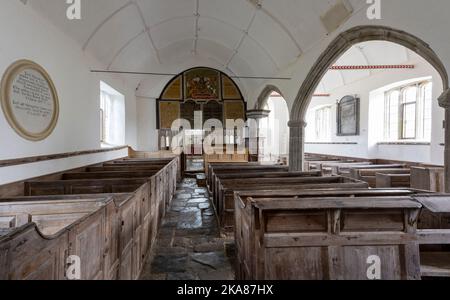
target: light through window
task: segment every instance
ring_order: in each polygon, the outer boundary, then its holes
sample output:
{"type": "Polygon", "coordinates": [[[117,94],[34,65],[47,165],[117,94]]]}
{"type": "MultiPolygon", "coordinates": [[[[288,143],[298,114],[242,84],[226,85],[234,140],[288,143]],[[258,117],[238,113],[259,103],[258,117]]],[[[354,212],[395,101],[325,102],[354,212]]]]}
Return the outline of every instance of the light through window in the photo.
{"type": "Polygon", "coordinates": [[[415,83],[407,86],[394,89],[386,92],[385,99],[385,112],[384,133],[386,141],[405,140],[417,140],[430,141],[431,137],[431,120],[432,82],[426,80],[425,82],[415,83]]]}
{"type": "Polygon", "coordinates": [[[331,129],[330,127],[331,123],[330,118],[331,120],[331,107],[322,107],[324,108],[317,109],[315,115],[315,119],[316,139],[321,140],[326,140],[330,138],[331,129]]]}

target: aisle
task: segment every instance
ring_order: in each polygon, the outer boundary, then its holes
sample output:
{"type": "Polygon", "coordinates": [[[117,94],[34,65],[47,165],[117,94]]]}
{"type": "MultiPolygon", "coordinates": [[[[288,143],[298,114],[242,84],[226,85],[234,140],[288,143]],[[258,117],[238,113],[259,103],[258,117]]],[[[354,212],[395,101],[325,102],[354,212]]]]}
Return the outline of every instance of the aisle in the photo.
{"type": "Polygon", "coordinates": [[[220,238],[218,228],[213,209],[210,203],[207,189],[198,187],[195,179],[185,179],[177,186],[177,191],[170,210],[163,221],[163,225],[159,234],[153,257],[149,259],[141,277],[142,280],[234,280],[234,269],[230,258],[226,254],[228,247],[225,239],[220,238]]]}

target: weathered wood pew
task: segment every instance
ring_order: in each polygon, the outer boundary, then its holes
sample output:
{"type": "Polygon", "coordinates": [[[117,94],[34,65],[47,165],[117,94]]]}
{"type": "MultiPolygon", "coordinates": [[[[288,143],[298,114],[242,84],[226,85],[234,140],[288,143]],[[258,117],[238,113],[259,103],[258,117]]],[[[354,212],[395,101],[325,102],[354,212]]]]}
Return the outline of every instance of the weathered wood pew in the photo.
{"type": "Polygon", "coordinates": [[[450,230],[437,227],[416,230],[425,210],[432,210],[436,213],[450,213],[450,196],[417,194],[417,191],[405,189],[397,190],[374,189],[353,191],[304,191],[282,191],[282,198],[277,198],[276,191],[247,191],[235,193],[236,209],[236,219],[237,279],[243,280],[298,279],[368,279],[368,257],[376,254],[381,260],[381,279],[419,279],[423,277],[450,277],[450,253],[448,248],[429,251],[419,250],[419,246],[450,245],[450,230]],[[423,214],[419,218],[420,208],[423,214]],[[289,194],[294,197],[286,198],[289,194]],[[264,194],[270,194],[264,198],[264,194]]]}
{"type": "Polygon", "coordinates": [[[234,191],[238,190],[242,191],[259,189],[266,190],[299,189],[320,189],[343,188],[366,188],[368,187],[367,183],[344,177],[314,177],[307,175],[306,177],[282,178],[251,178],[244,180],[227,179],[219,181],[219,188],[217,198],[212,200],[218,217],[219,225],[222,231],[229,231],[234,229],[234,214],[235,210],[234,203],[234,191]]]}
{"type": "Polygon", "coordinates": [[[417,237],[416,232],[417,219],[421,206],[418,202],[412,201],[408,195],[399,197],[360,197],[355,202],[355,197],[337,197],[292,199],[256,199],[247,204],[242,213],[253,225],[254,230],[245,235],[253,235],[254,244],[246,246],[253,255],[253,262],[247,264],[253,266],[253,270],[243,270],[242,279],[273,280],[287,280],[291,279],[310,280],[334,279],[355,280],[367,279],[368,259],[371,255],[377,255],[381,260],[381,279],[420,279],[419,247],[415,241],[417,237]]]}
{"type": "Polygon", "coordinates": [[[62,175],[62,179],[65,180],[90,179],[100,179],[123,178],[149,178],[153,176],[158,173],[155,171],[146,171],[139,170],[135,171],[113,171],[91,172],[77,172],[65,173],[62,175]]]}
{"type": "Polygon", "coordinates": [[[411,186],[410,181],[411,177],[410,174],[396,174],[386,173],[388,174],[380,173],[376,173],[376,187],[379,188],[388,188],[405,187],[409,187],[411,186]]]}
{"type": "Polygon", "coordinates": [[[413,197],[424,206],[421,212],[418,225],[420,237],[420,249],[421,271],[422,277],[429,278],[446,278],[450,277],[450,237],[448,233],[450,230],[450,195],[438,194],[420,194],[413,197]]]}
{"type": "Polygon", "coordinates": [[[307,159],[304,163],[304,170],[307,171],[321,171],[322,169],[322,164],[327,163],[341,163],[344,161],[339,160],[332,159],[328,160],[314,160],[308,161],[307,159]]]}
{"type": "Polygon", "coordinates": [[[249,163],[244,164],[210,164],[208,167],[209,170],[208,175],[208,179],[207,184],[211,191],[215,190],[213,188],[216,174],[223,174],[241,172],[259,174],[257,173],[270,172],[288,172],[289,170],[287,166],[277,165],[264,165],[249,163]]]}
{"type": "Polygon", "coordinates": [[[246,258],[251,261],[241,262],[241,268],[238,279],[257,279],[262,280],[279,279],[367,279],[367,261],[370,255],[377,255],[382,259],[382,279],[420,279],[419,247],[415,241],[417,218],[421,205],[405,196],[390,197],[360,197],[355,201],[354,197],[295,198],[287,199],[245,199],[241,204],[239,216],[246,219],[252,230],[243,226],[242,243],[239,249],[247,253],[246,258]]]}
{"type": "Polygon", "coordinates": [[[411,187],[414,188],[434,192],[445,193],[444,168],[440,167],[415,167],[411,166],[411,187]]]}
{"type": "Polygon", "coordinates": [[[151,171],[156,172],[162,169],[162,167],[158,166],[149,165],[141,166],[131,166],[111,165],[108,165],[104,166],[97,166],[85,168],[87,172],[110,172],[119,171],[126,172],[145,171],[151,171]]]}
{"type": "MultiPolygon", "coordinates": [[[[252,215],[255,211],[252,207],[252,203],[261,199],[265,201],[281,201],[294,199],[300,201],[304,198],[320,200],[332,197],[358,198],[357,203],[359,198],[388,197],[396,197],[412,195],[417,192],[405,189],[354,189],[350,190],[346,189],[309,190],[292,189],[292,190],[268,191],[253,190],[255,191],[236,191],[234,197],[236,210],[235,219],[236,224],[235,235],[237,255],[236,272],[237,279],[257,279],[251,274],[256,274],[256,267],[257,259],[254,254],[256,250],[254,248],[258,242],[256,239],[258,229],[252,215]]],[[[293,215],[293,218],[283,218],[284,212],[278,213],[278,219],[271,224],[273,230],[278,230],[274,227],[279,227],[279,231],[290,227],[288,226],[299,226],[304,225],[304,230],[314,232],[313,226],[323,225],[326,226],[326,220],[321,220],[319,216],[313,211],[310,216],[304,215],[293,215]]]]}
{"type": "MultiPolygon", "coordinates": [[[[4,200],[0,203],[0,217],[4,234],[0,234],[0,280],[59,280],[66,279],[67,265],[67,258],[72,255],[80,257],[81,279],[112,279],[118,271],[119,263],[119,256],[114,246],[117,241],[116,237],[109,234],[108,230],[113,220],[108,213],[115,211],[115,206],[110,197],[98,198],[72,199],[68,198],[47,200],[36,199],[4,200]]],[[[115,228],[116,233],[121,228],[115,228]]]]}
{"type": "Polygon", "coordinates": [[[318,177],[322,176],[322,173],[318,171],[302,172],[289,172],[285,170],[281,171],[277,170],[267,170],[264,172],[259,173],[251,172],[248,173],[244,168],[241,172],[237,173],[229,173],[227,172],[223,173],[219,172],[214,174],[214,178],[212,182],[212,187],[213,199],[219,193],[218,188],[220,180],[239,179],[245,180],[259,178],[279,178],[302,177],[318,177]]]}
{"type": "Polygon", "coordinates": [[[119,245],[119,254],[122,260],[118,271],[119,275],[110,279],[137,279],[142,269],[146,253],[142,253],[138,251],[141,247],[141,242],[147,243],[142,247],[147,250],[148,246],[153,244],[157,234],[152,234],[150,231],[157,232],[166,210],[165,197],[151,192],[153,187],[150,180],[146,178],[128,179],[120,178],[116,179],[72,180],[25,182],[25,195],[30,196],[66,195],[75,194],[97,194],[101,195],[107,193],[119,194],[124,193],[130,193],[128,197],[124,200],[120,194],[118,203],[115,210],[116,218],[116,222],[120,222],[121,227],[111,227],[110,235],[113,236],[117,234],[111,230],[117,230],[124,233],[120,236],[119,245]]]}
{"type": "MultiPolygon", "coordinates": [[[[145,258],[155,241],[160,224],[176,188],[177,176],[179,172],[179,159],[175,158],[159,170],[143,171],[139,173],[133,173],[116,171],[112,172],[102,172],[66,173],[61,176],[62,180],[32,181],[25,182],[24,196],[40,195],[39,199],[34,196],[31,201],[39,200],[59,199],[69,197],[75,197],[84,198],[78,194],[99,194],[93,197],[101,197],[110,192],[114,202],[114,209],[108,210],[108,214],[113,220],[114,225],[108,227],[108,239],[116,244],[107,250],[117,254],[121,264],[115,264],[108,273],[105,273],[104,279],[137,279],[142,269],[145,258]],[[69,195],[76,194],[78,196],[54,196],[57,195],[69,195]],[[93,179],[72,179],[75,178],[92,178],[93,179]]],[[[132,166],[149,165],[149,161],[144,161],[142,165],[135,161],[132,166]]]]}
{"type": "Polygon", "coordinates": [[[375,188],[376,186],[376,173],[380,173],[403,174],[407,174],[411,171],[402,164],[391,164],[387,165],[378,165],[356,166],[349,168],[349,177],[359,180],[364,181],[368,183],[370,187],[375,188]]]}
{"type": "Polygon", "coordinates": [[[362,167],[367,166],[373,164],[370,162],[334,162],[330,163],[322,163],[320,167],[322,172],[325,174],[338,175],[349,175],[350,171],[351,168],[358,167],[362,167]]]}

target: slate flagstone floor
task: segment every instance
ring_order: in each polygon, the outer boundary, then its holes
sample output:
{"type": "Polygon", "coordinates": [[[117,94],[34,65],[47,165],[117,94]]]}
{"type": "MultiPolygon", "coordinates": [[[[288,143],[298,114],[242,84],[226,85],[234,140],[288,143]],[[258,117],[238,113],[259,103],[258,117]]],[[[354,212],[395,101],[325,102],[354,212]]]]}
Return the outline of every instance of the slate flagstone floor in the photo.
{"type": "Polygon", "coordinates": [[[232,241],[220,237],[219,231],[215,216],[214,210],[211,204],[207,188],[198,187],[196,179],[186,178],[179,184],[170,209],[164,219],[153,254],[147,261],[140,280],[234,280],[234,263],[232,251],[232,241]]]}

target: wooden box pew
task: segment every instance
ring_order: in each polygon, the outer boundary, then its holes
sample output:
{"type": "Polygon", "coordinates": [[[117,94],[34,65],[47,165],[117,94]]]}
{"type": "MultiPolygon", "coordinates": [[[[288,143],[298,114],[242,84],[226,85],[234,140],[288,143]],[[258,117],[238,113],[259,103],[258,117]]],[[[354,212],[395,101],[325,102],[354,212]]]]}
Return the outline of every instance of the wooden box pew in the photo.
{"type": "Polygon", "coordinates": [[[360,188],[368,188],[367,183],[344,177],[297,177],[295,178],[261,178],[242,180],[221,180],[219,187],[219,191],[216,199],[213,199],[213,203],[216,211],[220,227],[222,231],[230,231],[234,230],[234,214],[235,210],[234,203],[234,191],[238,190],[242,191],[259,189],[263,190],[304,189],[302,190],[319,189],[345,188],[349,189],[360,188]]]}
{"type": "Polygon", "coordinates": [[[350,172],[350,168],[355,167],[361,167],[371,165],[373,164],[370,162],[333,162],[331,163],[325,163],[321,164],[321,169],[324,174],[339,175],[343,175],[348,176],[350,172]]]}
{"type": "Polygon", "coordinates": [[[416,226],[421,204],[412,200],[410,196],[366,197],[350,197],[285,198],[281,199],[270,198],[260,199],[245,198],[237,206],[236,218],[244,220],[237,235],[239,256],[240,269],[236,276],[241,280],[324,280],[367,280],[368,260],[370,256],[377,255],[381,260],[381,278],[386,280],[393,279],[420,279],[419,248],[417,242],[416,226]]]}
{"type": "Polygon", "coordinates": [[[122,178],[126,179],[131,178],[148,178],[154,176],[158,172],[152,171],[129,171],[125,172],[121,171],[105,171],[101,172],[78,172],[64,173],[62,176],[62,180],[66,180],[89,179],[101,179],[122,178]]]}
{"type": "MultiPolygon", "coordinates": [[[[86,197],[112,197],[114,206],[108,206],[106,214],[108,221],[106,227],[108,247],[105,256],[105,279],[137,279],[141,271],[146,257],[151,251],[151,247],[156,239],[161,220],[165,212],[165,207],[164,203],[171,199],[175,191],[179,169],[179,159],[174,159],[150,178],[108,179],[103,179],[36,181],[29,181],[24,183],[24,195],[38,195],[40,196],[16,198],[12,201],[59,201],[63,199],[68,201],[72,199],[82,200],[86,197]]],[[[10,233],[11,229],[1,229],[2,233],[10,233]]],[[[0,219],[0,224],[6,223],[12,224],[4,219],[0,219]]],[[[0,256],[0,267],[3,260],[3,252],[0,256]]]]}
{"type": "Polygon", "coordinates": [[[333,159],[329,160],[317,160],[305,161],[304,164],[304,170],[307,171],[318,171],[322,170],[321,166],[325,163],[340,163],[344,162],[344,161],[333,159]]]}
{"type": "Polygon", "coordinates": [[[107,279],[111,267],[108,263],[109,253],[114,252],[109,243],[110,237],[106,229],[110,221],[107,212],[116,206],[110,198],[97,198],[71,199],[66,198],[50,200],[22,199],[23,201],[5,200],[0,203],[0,225],[2,229],[0,235],[0,280],[61,280],[66,279],[67,258],[72,255],[78,256],[80,260],[81,279],[87,280],[100,279],[107,279]]]}
{"type": "Polygon", "coordinates": [[[25,182],[25,195],[30,196],[62,195],[81,194],[98,194],[100,195],[113,193],[118,208],[111,212],[114,223],[121,224],[121,226],[111,225],[109,232],[111,237],[120,235],[117,243],[119,247],[118,256],[120,259],[120,265],[115,266],[111,274],[112,278],[129,279],[137,279],[143,266],[144,260],[148,252],[149,247],[155,239],[161,220],[165,213],[165,207],[164,203],[158,195],[152,193],[152,185],[148,178],[126,179],[115,179],[72,180],[25,182]],[[122,193],[129,193],[128,197],[123,197],[122,193]]]}
{"type": "Polygon", "coordinates": [[[211,169],[210,177],[207,178],[209,179],[208,186],[209,190],[213,195],[217,189],[217,185],[220,176],[239,173],[243,175],[246,175],[255,177],[260,174],[276,173],[280,174],[289,172],[289,167],[282,167],[278,166],[267,166],[263,168],[258,168],[242,167],[239,169],[211,169]]]}
{"type": "Polygon", "coordinates": [[[226,165],[220,164],[222,165],[209,165],[208,181],[208,185],[210,189],[215,179],[215,174],[221,174],[241,172],[245,171],[247,173],[251,173],[274,172],[288,172],[289,168],[287,166],[277,165],[264,165],[254,164],[230,165],[226,165]]]}
{"type": "Polygon", "coordinates": [[[450,278],[450,196],[442,194],[420,194],[413,197],[424,206],[421,212],[418,225],[420,237],[420,247],[421,271],[422,277],[431,278],[450,278]]]}
{"type": "Polygon", "coordinates": [[[87,172],[112,172],[119,171],[124,172],[145,171],[152,171],[156,173],[157,172],[162,169],[160,166],[123,166],[117,165],[119,166],[112,165],[114,166],[98,166],[85,168],[87,172]]]}
{"type": "Polygon", "coordinates": [[[177,179],[180,180],[181,178],[181,163],[178,157],[172,160],[168,163],[163,162],[159,162],[153,163],[146,160],[141,160],[143,159],[132,161],[116,161],[105,163],[104,162],[103,167],[107,167],[111,166],[116,167],[123,167],[132,169],[133,168],[151,169],[153,168],[167,171],[168,169],[172,169],[177,172],[177,179]]]}
{"type": "Polygon", "coordinates": [[[211,189],[213,194],[213,198],[218,192],[218,187],[221,180],[236,179],[240,179],[245,180],[259,178],[279,178],[300,177],[318,177],[322,176],[322,173],[318,171],[302,172],[287,172],[289,171],[280,172],[277,170],[269,171],[258,173],[253,172],[247,173],[244,169],[240,172],[236,173],[223,173],[215,174],[211,189]]]}
{"type": "Polygon", "coordinates": [[[376,173],[376,187],[379,188],[388,188],[405,187],[409,187],[411,186],[410,182],[411,178],[411,174],[398,174],[386,173],[388,174],[382,173],[376,173]]]}
{"type": "Polygon", "coordinates": [[[152,245],[156,238],[159,227],[176,189],[178,166],[176,161],[173,162],[153,176],[145,178],[130,178],[70,180],[25,182],[25,195],[85,194],[98,193],[132,193],[132,197],[121,205],[121,220],[127,228],[127,239],[123,238],[121,243],[124,247],[120,250],[129,254],[124,256],[129,260],[133,257],[136,257],[133,262],[134,266],[129,262],[121,265],[120,278],[133,279],[137,278],[144,261],[144,256],[148,253],[149,245],[152,245]],[[135,251],[142,246],[141,254],[132,256],[129,251],[135,251]],[[138,218],[138,222],[132,221],[134,215],[138,218]]]}
{"type": "Polygon", "coordinates": [[[289,190],[281,190],[277,191],[271,190],[261,190],[235,191],[234,196],[235,205],[236,209],[235,214],[235,235],[237,259],[236,270],[238,277],[245,278],[243,268],[245,268],[245,274],[249,274],[250,270],[253,270],[252,259],[249,255],[253,255],[247,247],[254,242],[249,240],[254,236],[248,236],[248,233],[254,231],[253,225],[248,218],[248,214],[243,214],[242,211],[248,208],[252,201],[259,199],[276,199],[297,198],[295,199],[308,198],[339,197],[352,197],[356,198],[365,197],[393,197],[413,195],[417,194],[417,191],[409,189],[334,189],[310,190],[293,189],[289,190]],[[246,247],[243,246],[245,243],[246,247]]]}
{"type": "Polygon", "coordinates": [[[434,192],[445,193],[444,168],[440,167],[415,167],[411,166],[411,187],[414,188],[434,192]]]}
{"type": "Polygon", "coordinates": [[[376,187],[376,173],[384,173],[389,172],[392,174],[407,174],[411,171],[405,167],[407,166],[400,164],[393,164],[389,165],[379,165],[361,166],[363,167],[357,166],[351,167],[350,170],[349,177],[367,182],[371,188],[376,187]]]}
{"type": "Polygon", "coordinates": [[[157,162],[139,161],[111,161],[113,162],[109,162],[103,163],[103,166],[149,166],[160,167],[162,168],[164,167],[169,163],[165,162],[157,162]]]}
{"type": "Polygon", "coordinates": [[[209,169],[207,177],[207,185],[212,192],[212,187],[214,183],[215,179],[215,174],[226,174],[240,172],[252,173],[271,172],[288,172],[288,167],[279,165],[265,165],[253,164],[247,163],[249,164],[239,164],[227,165],[223,164],[217,165],[209,165],[208,168],[209,169]]]}

